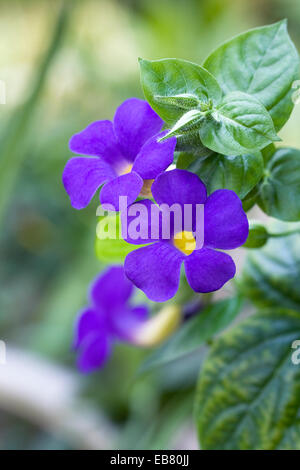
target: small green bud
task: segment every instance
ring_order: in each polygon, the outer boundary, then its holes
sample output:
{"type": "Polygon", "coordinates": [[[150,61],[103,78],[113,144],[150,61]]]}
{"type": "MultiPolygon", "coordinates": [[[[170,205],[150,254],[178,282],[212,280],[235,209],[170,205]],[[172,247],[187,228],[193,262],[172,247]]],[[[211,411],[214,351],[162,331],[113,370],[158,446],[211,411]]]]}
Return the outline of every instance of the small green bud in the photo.
{"type": "Polygon", "coordinates": [[[172,136],[175,136],[191,132],[199,127],[199,123],[203,118],[203,113],[197,109],[193,109],[185,113],[165,136],[159,139],[159,142],[163,141],[172,136]]]}
{"type": "Polygon", "coordinates": [[[265,245],[268,240],[269,236],[269,235],[266,229],[261,223],[253,221],[250,221],[249,228],[249,234],[248,238],[246,242],[243,246],[247,248],[259,248],[265,245]]]}
{"type": "Polygon", "coordinates": [[[200,102],[196,96],[186,93],[188,94],[182,94],[171,96],[165,96],[155,95],[154,98],[157,102],[185,110],[188,110],[199,107],[200,102]]]}

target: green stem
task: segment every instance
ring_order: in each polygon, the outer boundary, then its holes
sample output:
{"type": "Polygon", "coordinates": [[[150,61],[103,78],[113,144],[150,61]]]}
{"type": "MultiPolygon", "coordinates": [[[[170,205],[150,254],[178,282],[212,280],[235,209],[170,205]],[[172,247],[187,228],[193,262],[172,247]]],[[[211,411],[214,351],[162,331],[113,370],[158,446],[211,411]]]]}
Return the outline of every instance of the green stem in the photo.
{"type": "Polygon", "coordinates": [[[268,236],[274,238],[284,237],[289,236],[295,234],[300,234],[300,228],[293,230],[280,233],[268,233],[268,236]]]}
{"type": "Polygon", "coordinates": [[[29,127],[32,121],[34,109],[35,109],[42,91],[47,75],[49,69],[54,57],[59,49],[65,32],[73,2],[65,1],[62,5],[60,9],[50,44],[46,53],[38,69],[32,90],[27,100],[24,104],[12,117],[8,124],[7,129],[1,143],[0,170],[0,224],[4,217],[11,193],[17,180],[21,165],[26,153],[24,149],[24,145],[29,127]]]}

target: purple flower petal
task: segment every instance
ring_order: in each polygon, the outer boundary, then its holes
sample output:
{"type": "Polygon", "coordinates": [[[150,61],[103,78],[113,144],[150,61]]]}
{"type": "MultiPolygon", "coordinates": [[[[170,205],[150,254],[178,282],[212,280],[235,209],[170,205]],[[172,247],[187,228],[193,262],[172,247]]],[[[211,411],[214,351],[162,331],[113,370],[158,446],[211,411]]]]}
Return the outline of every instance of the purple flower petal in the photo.
{"type": "Polygon", "coordinates": [[[96,308],[99,308],[104,311],[106,315],[114,313],[125,306],[127,301],[132,294],[133,286],[131,282],[126,277],[123,266],[113,266],[99,276],[94,282],[91,287],[90,295],[91,301],[96,308]]]}
{"type": "Polygon", "coordinates": [[[126,211],[122,211],[121,215],[122,233],[123,239],[129,243],[138,245],[152,243],[162,239],[162,213],[159,208],[160,207],[148,199],[144,200],[141,200],[129,206],[126,211]]]}
{"type": "Polygon", "coordinates": [[[157,177],[152,185],[152,193],[154,198],[158,204],[166,204],[171,205],[175,203],[182,205],[187,204],[203,204],[206,200],[206,188],[204,184],[197,175],[186,170],[175,169],[175,170],[168,171],[161,174],[157,177]]]}
{"type": "Polygon", "coordinates": [[[188,171],[176,169],[162,173],[157,177],[152,185],[152,194],[156,201],[164,212],[168,210],[161,205],[166,204],[171,210],[174,232],[189,231],[195,231],[197,223],[201,221],[197,215],[203,213],[203,207],[197,207],[205,202],[206,198],[206,190],[205,186],[198,176],[188,171]]]}
{"type": "Polygon", "coordinates": [[[127,100],[117,108],[114,120],[114,128],[121,150],[125,157],[131,161],[133,161],[146,141],[151,137],[159,132],[162,127],[163,123],[161,119],[152,109],[147,102],[136,98],[132,98],[127,100]]]}
{"type": "Polygon", "coordinates": [[[100,157],[107,163],[114,166],[120,165],[125,159],[116,138],[112,122],[107,120],[93,122],[82,131],[74,135],[70,140],[69,147],[72,152],[83,155],[94,156],[100,157]]]}
{"type": "Polygon", "coordinates": [[[143,145],[134,162],[132,170],[137,172],[143,179],[152,179],[154,178],[163,171],[167,169],[170,164],[172,164],[174,157],[174,153],[176,145],[176,138],[172,137],[162,142],[158,142],[159,138],[165,135],[169,131],[165,131],[151,138],[143,145]]]}
{"type": "Polygon", "coordinates": [[[229,280],[234,277],[236,270],[235,265],[232,259],[228,254],[220,252],[208,248],[204,248],[200,250],[196,250],[184,260],[186,275],[188,282],[194,291],[201,293],[213,292],[221,288],[229,280]]]}
{"type": "Polygon", "coordinates": [[[143,180],[136,172],[131,172],[120,176],[112,180],[105,185],[102,189],[100,194],[100,198],[101,204],[109,204],[113,206],[115,211],[120,211],[119,202],[119,196],[127,196],[127,205],[132,204],[137,198],[143,186],[143,180]]]}
{"type": "Polygon", "coordinates": [[[172,298],[178,290],[180,278],[180,269],[184,256],[170,244],[166,242],[158,242],[151,245],[137,249],[127,255],[124,266],[126,274],[131,281],[146,294],[149,299],[153,301],[162,302],[172,298]]]}
{"type": "Polygon", "coordinates": [[[149,309],[145,306],[137,306],[125,309],[113,317],[112,328],[115,334],[120,340],[129,341],[134,341],[134,334],[137,328],[148,319],[149,315],[149,309]]]}
{"type": "Polygon", "coordinates": [[[247,240],[249,229],[248,219],[244,211],[240,200],[236,193],[230,190],[220,189],[211,194],[207,199],[204,210],[204,238],[205,246],[209,246],[221,249],[234,249],[244,244],[247,240]]]}
{"type": "Polygon", "coordinates": [[[77,209],[81,209],[87,206],[97,190],[103,183],[110,180],[116,176],[108,164],[102,161],[98,158],[76,157],[69,160],[66,165],[63,172],[62,179],[65,189],[70,198],[72,206],[77,209]]]}
{"type": "Polygon", "coordinates": [[[90,308],[88,308],[79,314],[75,327],[74,348],[77,349],[90,334],[97,334],[106,331],[104,317],[101,313],[90,308]]]}
{"type": "Polygon", "coordinates": [[[109,357],[111,353],[111,344],[108,336],[104,333],[92,334],[88,336],[82,345],[77,363],[80,370],[84,373],[89,373],[103,366],[109,357]]]}

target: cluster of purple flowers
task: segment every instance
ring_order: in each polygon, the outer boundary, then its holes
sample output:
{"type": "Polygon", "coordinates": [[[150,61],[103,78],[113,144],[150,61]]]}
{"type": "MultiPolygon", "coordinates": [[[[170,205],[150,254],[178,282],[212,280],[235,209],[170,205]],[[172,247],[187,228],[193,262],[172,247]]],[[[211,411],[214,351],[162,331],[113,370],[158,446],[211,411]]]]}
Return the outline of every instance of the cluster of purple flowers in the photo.
{"type": "Polygon", "coordinates": [[[113,267],[95,280],[91,292],[90,306],[81,313],[77,322],[75,347],[79,350],[79,367],[85,372],[101,366],[109,356],[112,346],[116,339],[134,342],[136,332],[142,323],[147,322],[148,313],[145,306],[131,308],[128,304],[134,285],[142,290],[150,300],[162,302],[174,296],[179,287],[181,268],[184,264],[187,281],[195,292],[204,293],[218,290],[235,275],[235,265],[230,255],[219,250],[232,250],[244,244],[248,236],[248,221],[239,198],[233,191],[222,189],[208,195],[204,184],[196,174],[178,169],[166,171],[173,161],[176,143],[175,136],[161,142],[166,131],[162,131],[163,122],[145,101],[133,98],[124,102],[117,110],[113,121],[98,121],[91,124],[85,129],[71,138],[70,150],[80,155],[68,160],[63,173],[63,184],[74,208],[81,209],[87,206],[99,187],[101,204],[109,204],[119,211],[119,196],[127,197],[128,207],[121,217],[129,217],[129,212],[137,204],[143,204],[149,233],[134,240],[128,236],[124,237],[128,243],[142,245],[128,254],[123,267],[113,267]],[[176,231],[176,225],[171,216],[168,236],[163,236],[160,224],[166,207],[170,208],[174,203],[183,208],[187,205],[191,208],[189,222],[183,221],[184,230],[176,231]],[[203,227],[203,239],[201,245],[197,244],[196,207],[200,204],[204,206],[203,227]],[[150,214],[157,211],[156,237],[151,236],[153,223],[150,214]],[[139,197],[145,198],[136,202],[139,197]]]}

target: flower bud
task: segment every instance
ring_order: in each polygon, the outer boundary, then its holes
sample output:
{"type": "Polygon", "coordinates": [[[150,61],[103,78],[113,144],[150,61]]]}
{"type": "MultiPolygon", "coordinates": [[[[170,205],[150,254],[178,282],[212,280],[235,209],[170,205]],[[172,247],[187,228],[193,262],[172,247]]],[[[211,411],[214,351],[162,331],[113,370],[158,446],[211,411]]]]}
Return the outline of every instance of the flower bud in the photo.
{"type": "Polygon", "coordinates": [[[172,304],[174,305],[168,305],[162,308],[162,310],[145,322],[138,328],[134,334],[134,338],[133,342],[137,345],[147,347],[151,347],[156,345],[162,342],[172,334],[176,330],[180,323],[182,318],[181,312],[181,308],[179,306],[172,304]]]}
{"type": "Polygon", "coordinates": [[[245,244],[243,246],[247,248],[259,248],[265,245],[268,240],[269,236],[269,235],[266,229],[261,223],[253,221],[250,221],[249,231],[249,235],[247,240],[245,244]]]}

